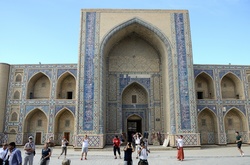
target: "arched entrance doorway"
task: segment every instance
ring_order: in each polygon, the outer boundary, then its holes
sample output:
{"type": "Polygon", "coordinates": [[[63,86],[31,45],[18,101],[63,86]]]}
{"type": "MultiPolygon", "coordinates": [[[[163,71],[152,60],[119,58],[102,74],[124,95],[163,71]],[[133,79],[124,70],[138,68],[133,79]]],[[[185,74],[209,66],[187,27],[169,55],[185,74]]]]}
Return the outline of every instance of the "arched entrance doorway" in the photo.
{"type": "Polygon", "coordinates": [[[132,141],[132,137],[134,133],[138,132],[143,133],[144,131],[148,131],[149,127],[149,123],[148,104],[148,94],[146,90],[143,86],[136,82],[133,82],[125,88],[122,94],[122,98],[123,124],[123,132],[126,133],[127,137],[127,141],[132,141]]]}
{"type": "Polygon", "coordinates": [[[128,139],[127,137],[128,142],[132,142],[132,138],[133,136],[136,132],[140,132],[141,134],[142,130],[142,121],[141,117],[140,117],[136,115],[134,115],[130,116],[127,120],[127,131],[128,139]]]}

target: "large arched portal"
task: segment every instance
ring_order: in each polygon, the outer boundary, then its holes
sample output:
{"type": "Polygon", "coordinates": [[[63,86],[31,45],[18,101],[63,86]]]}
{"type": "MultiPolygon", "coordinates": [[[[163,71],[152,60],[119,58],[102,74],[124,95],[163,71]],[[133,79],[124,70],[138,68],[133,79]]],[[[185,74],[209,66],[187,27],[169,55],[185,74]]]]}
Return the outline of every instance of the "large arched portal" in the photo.
{"type": "Polygon", "coordinates": [[[123,115],[122,119],[124,119],[123,122],[123,132],[127,135],[128,141],[132,141],[132,135],[137,132],[143,133],[146,129],[148,131],[149,120],[148,109],[148,95],[146,91],[142,86],[137,83],[133,83],[127,87],[123,92],[122,97],[122,109],[123,115]]]}

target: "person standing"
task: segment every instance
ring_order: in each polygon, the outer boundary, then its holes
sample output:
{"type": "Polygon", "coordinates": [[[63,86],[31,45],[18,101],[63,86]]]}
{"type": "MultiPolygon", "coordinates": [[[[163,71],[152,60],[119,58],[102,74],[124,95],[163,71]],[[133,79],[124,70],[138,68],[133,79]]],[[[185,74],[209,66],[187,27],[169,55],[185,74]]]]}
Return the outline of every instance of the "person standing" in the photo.
{"type": "Polygon", "coordinates": [[[184,152],[183,148],[184,142],[183,141],[183,137],[181,134],[178,139],[178,136],[176,141],[177,143],[177,151],[178,149],[177,154],[177,159],[181,161],[185,160],[184,159],[184,152]]]}
{"type": "Polygon", "coordinates": [[[236,139],[237,147],[239,151],[241,156],[243,157],[244,155],[244,153],[241,148],[242,144],[242,140],[241,135],[240,136],[238,131],[236,131],[235,135],[236,133],[236,139]]]}
{"type": "Polygon", "coordinates": [[[51,149],[47,146],[49,146],[49,144],[47,141],[44,145],[44,148],[42,150],[41,155],[42,153],[41,161],[40,165],[49,165],[51,153],[51,149]]]}
{"type": "Polygon", "coordinates": [[[22,159],[21,152],[20,150],[16,148],[16,146],[15,142],[11,142],[10,144],[9,142],[9,156],[8,154],[9,165],[22,165],[22,159]]]}
{"type": "Polygon", "coordinates": [[[82,143],[82,149],[81,160],[83,160],[83,155],[84,157],[84,159],[87,160],[88,145],[88,137],[86,134],[85,136],[82,143]]]}
{"type": "Polygon", "coordinates": [[[62,151],[59,157],[58,156],[58,160],[62,154],[63,156],[63,152],[65,154],[65,158],[66,158],[67,152],[67,147],[69,142],[68,141],[64,136],[61,142],[61,145],[62,151]]]}
{"type": "MultiPolygon", "coordinates": [[[[136,152],[137,150],[138,151],[141,146],[140,147],[142,137],[141,134],[142,133],[137,132],[134,136],[136,148],[136,152]]],[[[138,158],[139,155],[138,154],[138,152],[137,152],[136,157],[137,160],[138,158]]]]}
{"type": "Polygon", "coordinates": [[[148,155],[150,152],[148,149],[147,150],[143,141],[141,144],[141,147],[139,147],[137,153],[138,151],[139,156],[139,160],[138,165],[148,165],[148,163],[147,159],[148,155]]]}
{"type": "Polygon", "coordinates": [[[120,149],[120,145],[121,143],[119,137],[116,135],[113,139],[113,150],[115,158],[116,159],[117,159],[116,152],[117,151],[119,155],[120,160],[121,158],[120,149]]]}
{"type": "Polygon", "coordinates": [[[128,142],[124,149],[124,165],[132,165],[133,164],[132,157],[132,152],[134,152],[134,149],[131,143],[132,142],[128,142]]]}
{"type": "Polygon", "coordinates": [[[48,140],[48,147],[49,147],[51,151],[50,150],[52,156],[52,152],[55,145],[54,140],[52,136],[50,136],[48,140]]]}
{"type": "Polygon", "coordinates": [[[8,159],[7,158],[8,150],[8,144],[7,143],[3,143],[2,146],[2,148],[0,150],[0,165],[3,165],[4,160],[8,159]]]}
{"type": "Polygon", "coordinates": [[[25,145],[24,148],[25,152],[24,161],[24,165],[27,165],[29,161],[29,165],[33,165],[33,161],[35,153],[35,145],[33,141],[33,137],[31,136],[30,135],[29,140],[25,145]]]}

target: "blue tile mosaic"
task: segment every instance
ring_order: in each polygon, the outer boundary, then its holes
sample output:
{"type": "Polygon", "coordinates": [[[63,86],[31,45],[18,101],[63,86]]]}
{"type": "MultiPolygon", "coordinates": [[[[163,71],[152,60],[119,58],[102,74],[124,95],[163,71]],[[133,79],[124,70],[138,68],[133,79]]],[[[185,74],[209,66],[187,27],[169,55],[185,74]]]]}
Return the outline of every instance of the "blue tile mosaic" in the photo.
{"type": "Polygon", "coordinates": [[[211,76],[212,80],[214,77],[213,70],[200,70],[194,69],[194,77],[196,77],[201,73],[203,72],[211,76]]]}
{"type": "Polygon", "coordinates": [[[58,69],[57,74],[57,78],[61,77],[60,76],[66,72],[68,72],[72,74],[72,76],[73,74],[76,79],[77,77],[77,69],[58,69]]]}
{"type": "Polygon", "coordinates": [[[179,89],[180,107],[181,125],[181,129],[191,129],[191,123],[190,110],[189,99],[188,80],[187,60],[186,54],[185,39],[184,22],[183,13],[175,13],[175,19],[176,39],[176,44],[178,63],[178,69],[179,89]]]}
{"type": "Polygon", "coordinates": [[[219,73],[219,77],[221,78],[227,74],[229,73],[233,73],[235,75],[240,79],[242,79],[241,76],[241,71],[239,70],[221,70],[219,73]]]}
{"type": "Polygon", "coordinates": [[[96,13],[94,12],[87,12],[86,15],[86,36],[85,41],[86,41],[84,65],[84,111],[83,126],[83,130],[93,130],[93,118],[94,112],[93,114],[94,98],[94,61],[93,63],[95,52],[95,31],[96,13]]]}

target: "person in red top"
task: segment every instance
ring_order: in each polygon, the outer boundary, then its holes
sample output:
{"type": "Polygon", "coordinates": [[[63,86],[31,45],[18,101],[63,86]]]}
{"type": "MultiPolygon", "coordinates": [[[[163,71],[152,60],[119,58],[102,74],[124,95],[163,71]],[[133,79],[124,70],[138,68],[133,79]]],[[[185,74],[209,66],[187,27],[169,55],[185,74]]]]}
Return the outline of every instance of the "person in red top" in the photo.
{"type": "Polygon", "coordinates": [[[117,159],[116,152],[117,151],[119,155],[120,160],[121,159],[120,148],[120,144],[121,144],[120,140],[117,135],[113,138],[113,148],[115,159],[117,159]]]}

